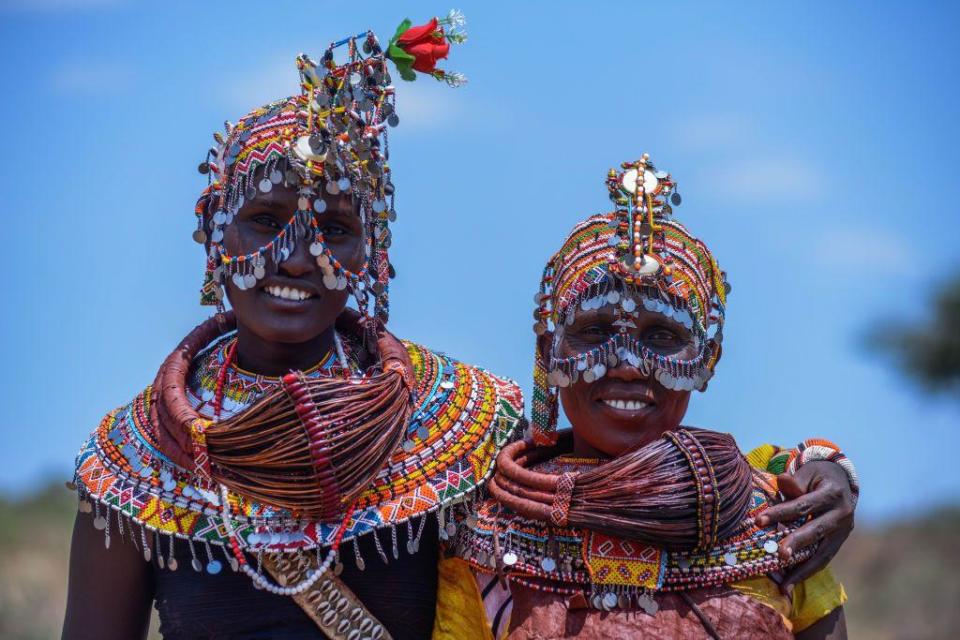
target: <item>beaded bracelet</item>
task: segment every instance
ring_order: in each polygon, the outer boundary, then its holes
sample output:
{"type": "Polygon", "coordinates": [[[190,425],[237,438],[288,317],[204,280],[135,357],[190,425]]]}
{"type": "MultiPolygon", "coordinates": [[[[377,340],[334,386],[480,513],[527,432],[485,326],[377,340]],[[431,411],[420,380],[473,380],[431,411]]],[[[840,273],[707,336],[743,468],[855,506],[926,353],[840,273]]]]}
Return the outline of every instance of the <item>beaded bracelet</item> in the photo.
{"type": "Polygon", "coordinates": [[[813,438],[804,441],[798,444],[797,448],[780,451],[769,460],[767,471],[775,473],[788,473],[793,475],[805,464],[815,461],[827,461],[837,463],[847,476],[851,488],[854,507],[859,499],[860,486],[858,475],[852,462],[840,449],[837,445],[825,439],[813,438]]]}

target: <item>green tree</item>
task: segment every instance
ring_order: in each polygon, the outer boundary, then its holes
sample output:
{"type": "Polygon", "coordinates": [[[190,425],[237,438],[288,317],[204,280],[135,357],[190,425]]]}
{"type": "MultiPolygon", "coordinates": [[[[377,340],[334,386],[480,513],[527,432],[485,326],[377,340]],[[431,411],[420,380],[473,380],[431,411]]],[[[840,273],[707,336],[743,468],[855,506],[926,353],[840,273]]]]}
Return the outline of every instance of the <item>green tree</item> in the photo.
{"type": "Polygon", "coordinates": [[[902,371],[932,391],[945,391],[960,394],[960,274],[959,272],[937,289],[932,301],[932,309],[927,319],[914,323],[894,322],[875,328],[870,337],[870,344],[892,357],[902,371]]]}

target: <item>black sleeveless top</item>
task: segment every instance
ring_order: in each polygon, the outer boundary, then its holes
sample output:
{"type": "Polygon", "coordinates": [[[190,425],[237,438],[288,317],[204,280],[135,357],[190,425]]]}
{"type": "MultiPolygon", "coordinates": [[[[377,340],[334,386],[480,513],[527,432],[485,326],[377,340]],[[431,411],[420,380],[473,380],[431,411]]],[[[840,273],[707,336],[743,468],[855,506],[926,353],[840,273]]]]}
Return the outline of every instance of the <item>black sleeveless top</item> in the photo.
{"type": "MultiPolygon", "coordinates": [[[[326,636],[292,598],[257,589],[245,574],[231,571],[226,562],[218,575],[192,571],[189,558],[181,547],[177,552],[178,570],[160,569],[154,564],[155,605],[159,614],[161,634],[165,640],[277,639],[281,640],[322,639],[326,636]]],[[[427,640],[432,634],[437,591],[439,546],[436,520],[428,515],[418,553],[411,555],[407,552],[407,533],[405,525],[397,528],[399,559],[393,559],[392,552],[393,545],[388,529],[361,536],[360,551],[366,566],[363,572],[356,565],[351,541],[342,546],[341,557],[344,567],[340,577],[396,640],[427,640]],[[373,535],[377,535],[390,562],[384,565],[373,541],[373,535]]],[[[413,530],[417,531],[418,521],[413,521],[413,530]]]]}

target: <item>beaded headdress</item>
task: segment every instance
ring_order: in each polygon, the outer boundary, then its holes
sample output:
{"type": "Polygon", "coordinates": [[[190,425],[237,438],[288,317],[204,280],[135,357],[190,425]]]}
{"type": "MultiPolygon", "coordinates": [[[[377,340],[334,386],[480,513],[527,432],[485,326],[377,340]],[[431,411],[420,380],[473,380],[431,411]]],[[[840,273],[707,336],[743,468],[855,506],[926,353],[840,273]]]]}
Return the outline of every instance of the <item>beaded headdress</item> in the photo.
{"type": "Polygon", "coordinates": [[[672,218],[672,207],[682,203],[676,184],[668,173],[657,169],[645,153],[640,160],[621,164],[621,170],[610,169],[606,181],[614,211],[593,216],[576,225],[559,250],[547,262],[536,299],[534,332],[539,336],[552,331],[550,351],[543,357],[538,344],[535,356],[532,420],[535,438],[543,444],[554,441],[558,408],[557,390],[578,381],[593,382],[621,362],[627,362],[667,387],[678,390],[703,390],[720,355],[726,301],[729,285],[709,249],[672,218]],[[655,353],[627,331],[632,324],[630,317],[639,306],[670,317],[693,333],[698,353],[689,359],[655,353]],[[559,345],[565,327],[572,324],[577,311],[596,309],[613,304],[619,331],[601,345],[573,356],[560,358],[559,345]]]}
{"type": "Polygon", "coordinates": [[[302,53],[296,60],[302,93],[257,108],[235,123],[225,122],[225,131],[213,134],[216,143],[198,169],[212,179],[196,205],[198,226],[193,239],[209,247],[201,304],[221,305],[227,278],[240,290],[251,288],[266,275],[268,259],[277,264],[287,259],[301,239],[312,239],[309,249],[323,272],[323,284],[330,290],[348,290],[363,314],[368,315],[372,297],[375,317],[387,321],[389,279],[395,274],[387,256],[391,241],[389,225],[396,217],[390,167],[387,129],[399,123],[388,59],[394,63],[402,79],[413,80],[417,70],[455,87],[465,82],[462,75],[436,69],[437,60],[446,58],[451,43],[465,42],[463,15],[453,10],[446,16],[416,27],[405,19],[384,51],[374,33],[368,31],[330,44],[319,63],[302,53]],[[244,203],[282,183],[299,191],[298,208],[272,241],[247,255],[231,255],[222,244],[224,230],[244,203]],[[364,265],[357,271],[350,271],[331,254],[314,216],[327,208],[324,194],[350,193],[364,227],[366,248],[364,265]],[[333,52],[345,47],[347,61],[337,64],[333,52]]]}

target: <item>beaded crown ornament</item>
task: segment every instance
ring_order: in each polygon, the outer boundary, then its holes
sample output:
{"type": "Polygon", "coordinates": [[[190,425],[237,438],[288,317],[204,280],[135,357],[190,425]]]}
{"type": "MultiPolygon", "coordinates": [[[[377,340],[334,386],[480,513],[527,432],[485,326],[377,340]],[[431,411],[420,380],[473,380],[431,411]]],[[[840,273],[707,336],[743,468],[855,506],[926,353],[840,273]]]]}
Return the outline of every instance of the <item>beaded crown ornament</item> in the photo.
{"type": "Polygon", "coordinates": [[[623,362],[654,376],[661,385],[674,390],[703,390],[720,356],[726,297],[731,289],[708,247],[672,217],[672,207],[682,203],[676,184],[668,172],[658,170],[645,153],[639,161],[622,163],[620,171],[610,169],[606,182],[614,211],[589,217],[574,227],[559,250],[548,260],[535,301],[534,330],[538,337],[549,332],[550,345],[546,359],[536,348],[532,416],[534,438],[543,445],[555,442],[558,407],[558,389],[582,380],[588,384],[606,375],[607,371],[623,362]],[[692,332],[697,351],[690,359],[657,353],[628,332],[634,325],[631,319],[639,307],[665,315],[692,332]],[[577,313],[609,306],[615,308],[617,332],[601,345],[569,357],[561,357],[559,346],[566,327],[572,324],[577,313]]]}
{"type": "Polygon", "coordinates": [[[214,133],[215,143],[198,169],[209,176],[210,183],[197,202],[195,241],[208,247],[205,278],[201,291],[201,304],[221,306],[227,279],[240,290],[252,288],[266,275],[269,259],[276,265],[288,258],[302,239],[311,239],[309,250],[323,272],[323,285],[332,290],[348,290],[364,315],[369,315],[371,299],[375,317],[387,321],[389,281],[395,274],[387,253],[392,241],[389,223],[395,220],[394,191],[389,163],[388,128],[399,125],[394,88],[386,60],[393,61],[402,79],[415,80],[417,70],[456,87],[466,82],[463,75],[436,69],[437,59],[446,58],[451,44],[466,41],[463,15],[453,10],[446,16],[415,27],[405,19],[385,50],[371,30],[330,44],[319,63],[302,53],[296,58],[302,92],[255,109],[235,123],[225,122],[225,131],[214,133]],[[298,208],[271,242],[248,254],[232,255],[223,245],[224,231],[243,204],[281,184],[298,189],[298,208]],[[327,208],[323,194],[350,193],[365,230],[365,261],[358,271],[350,271],[334,257],[327,245],[315,218],[327,208]],[[346,62],[336,63],[333,52],[346,47],[346,62]]]}

